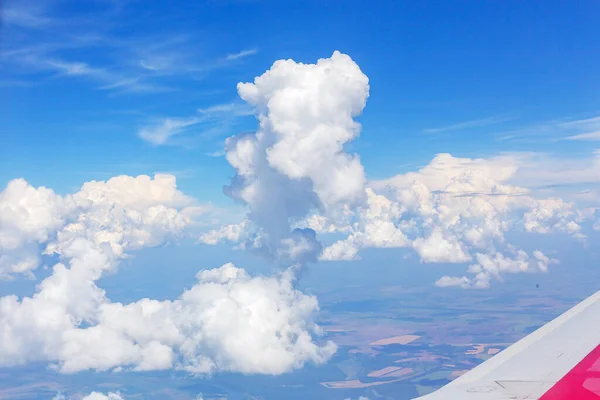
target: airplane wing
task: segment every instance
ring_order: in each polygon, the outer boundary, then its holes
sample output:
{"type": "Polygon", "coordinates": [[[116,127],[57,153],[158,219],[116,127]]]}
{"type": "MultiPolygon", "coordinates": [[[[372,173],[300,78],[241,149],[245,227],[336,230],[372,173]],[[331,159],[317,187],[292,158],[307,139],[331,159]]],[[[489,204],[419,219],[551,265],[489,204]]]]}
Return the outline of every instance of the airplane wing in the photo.
{"type": "Polygon", "coordinates": [[[547,400],[600,400],[600,290],[593,295],[542,327],[433,393],[418,398],[418,400],[506,400],[510,399],[547,400]]]}

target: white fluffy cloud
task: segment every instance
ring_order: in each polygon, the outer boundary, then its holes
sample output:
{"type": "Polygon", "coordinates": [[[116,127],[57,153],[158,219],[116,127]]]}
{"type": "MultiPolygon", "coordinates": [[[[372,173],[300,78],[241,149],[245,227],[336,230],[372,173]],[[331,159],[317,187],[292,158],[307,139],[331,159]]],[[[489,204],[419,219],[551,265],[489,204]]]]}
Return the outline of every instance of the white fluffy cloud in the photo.
{"type": "Polygon", "coordinates": [[[551,198],[549,199],[535,200],[531,200],[529,210],[523,215],[523,221],[525,228],[528,232],[540,233],[543,234],[553,232],[565,232],[576,237],[582,238],[580,222],[583,218],[579,211],[575,209],[575,204],[565,202],[561,199],[551,198]]]}
{"type": "MultiPolygon", "coordinates": [[[[363,111],[369,91],[368,79],[350,57],[336,51],[330,58],[318,60],[317,64],[303,64],[288,60],[276,61],[270,69],[251,83],[238,83],[238,91],[241,98],[256,108],[260,126],[256,133],[239,135],[229,138],[226,143],[226,157],[237,173],[227,191],[230,196],[246,204],[249,209],[249,220],[259,228],[262,238],[254,242],[269,254],[280,257],[286,248],[296,250],[296,254],[287,253],[284,258],[293,260],[298,256],[306,260],[316,259],[320,249],[317,242],[307,247],[306,242],[313,240],[313,236],[306,230],[291,231],[291,223],[305,217],[311,210],[318,209],[328,212],[340,206],[362,201],[365,181],[363,168],[357,155],[350,155],[344,151],[344,145],[358,136],[361,126],[352,119],[363,111]],[[290,240],[301,240],[306,245],[290,246],[290,240]],[[310,253],[297,252],[301,248],[310,253]]],[[[231,237],[226,229],[219,237],[231,237]]],[[[210,235],[207,240],[215,241],[210,235]]]]}
{"type": "Polygon", "coordinates": [[[0,279],[9,278],[15,274],[31,274],[31,271],[38,267],[40,262],[39,249],[40,244],[48,241],[52,234],[66,223],[67,216],[75,206],[74,200],[56,195],[52,190],[43,187],[34,188],[22,179],[17,179],[10,182],[6,188],[0,193],[0,279]]]}
{"type": "Polygon", "coordinates": [[[0,297],[0,365],[7,366],[46,360],[62,372],[71,373],[87,369],[108,370],[124,367],[139,370],[178,368],[195,373],[210,373],[223,370],[250,373],[278,374],[301,366],[306,362],[324,362],[336,349],[332,342],[317,345],[312,338],[321,332],[310,317],[318,308],[316,299],[295,290],[293,269],[275,277],[251,277],[243,270],[227,264],[217,269],[199,272],[197,284],[173,301],[142,300],[129,304],[112,303],[95,283],[107,271],[114,271],[121,260],[133,251],[163,243],[180,234],[189,222],[185,208],[193,205],[193,200],[177,191],[174,176],[158,175],[153,179],[146,176],[133,177],[123,176],[104,182],[88,182],[75,194],[61,197],[44,188],[34,188],[23,181],[13,181],[0,195],[3,205],[2,219],[11,223],[2,225],[3,238],[16,231],[20,236],[17,242],[3,241],[15,254],[32,243],[37,244],[38,253],[45,246],[45,253],[58,255],[60,262],[53,266],[51,275],[40,283],[34,296],[20,299],[12,295],[0,297]]]}
{"type": "Polygon", "coordinates": [[[118,392],[109,392],[106,394],[99,392],[95,392],[95,391],[88,394],[90,395],[84,396],[82,400],[124,400],[124,397],[118,392]]]}
{"type": "Polygon", "coordinates": [[[535,272],[547,272],[549,264],[556,264],[560,261],[548,257],[538,250],[533,252],[533,257],[528,255],[525,251],[510,248],[509,253],[513,253],[508,256],[498,252],[491,254],[476,253],[476,257],[477,263],[469,266],[468,272],[474,275],[472,278],[466,276],[458,277],[444,276],[437,281],[436,285],[441,287],[456,286],[464,288],[489,288],[492,277],[502,281],[502,275],[508,273],[535,272]]]}
{"type": "Polygon", "coordinates": [[[435,226],[426,238],[419,237],[414,240],[412,244],[413,247],[423,262],[432,263],[441,262],[458,263],[471,261],[471,257],[464,244],[460,242],[459,238],[455,235],[447,231],[444,231],[440,226],[435,226]]]}
{"type": "Polygon", "coordinates": [[[84,236],[96,244],[107,243],[118,257],[125,247],[131,248],[153,246],[152,241],[161,241],[163,235],[180,229],[186,222],[186,217],[176,212],[175,207],[180,209],[191,204],[192,200],[177,190],[174,176],[157,174],[153,179],[143,175],[138,177],[120,176],[104,182],[93,181],[84,184],[79,192],[63,197],[44,187],[34,188],[22,179],[11,180],[0,194],[0,279],[19,273],[29,274],[40,265],[39,246],[45,243],[48,247],[46,253],[60,253],[63,247],[68,246],[72,239],[84,236]]]}
{"type": "Polygon", "coordinates": [[[233,224],[225,225],[217,229],[211,230],[201,235],[198,242],[213,245],[223,242],[232,243],[240,243],[245,241],[248,239],[249,229],[249,220],[245,220],[238,224],[233,224]]]}
{"type": "Polygon", "coordinates": [[[410,243],[407,237],[395,223],[400,217],[403,211],[399,204],[390,200],[384,196],[376,194],[372,189],[366,188],[366,202],[352,211],[346,208],[344,218],[340,220],[346,223],[335,230],[335,224],[319,216],[312,216],[306,223],[313,226],[318,232],[351,232],[346,239],[338,241],[325,249],[321,255],[321,260],[348,260],[356,258],[359,250],[366,247],[405,247],[410,243]],[[352,213],[356,214],[356,220],[352,225],[348,220],[352,213]]]}
{"type": "Polygon", "coordinates": [[[444,277],[437,282],[438,286],[488,287],[492,278],[500,280],[502,274],[536,270],[544,271],[557,260],[551,260],[538,251],[529,255],[506,242],[505,235],[511,228],[539,234],[562,232],[579,239],[584,238],[581,223],[585,217],[573,204],[557,198],[537,199],[529,189],[510,184],[519,168],[519,157],[508,156],[480,159],[457,158],[447,154],[440,154],[421,170],[370,183],[371,189],[366,189],[367,199],[366,206],[354,208],[351,215],[336,230],[325,217],[310,217],[321,223],[305,222],[323,228],[319,231],[327,233],[349,230],[350,235],[324,249],[321,260],[345,260],[357,258],[360,250],[366,247],[412,247],[425,263],[466,263],[475,259],[477,263],[467,269],[474,277],[444,277]]]}
{"type": "Polygon", "coordinates": [[[287,273],[279,277],[251,277],[244,271],[229,263],[217,269],[201,271],[198,275],[198,282],[174,301],[159,301],[145,299],[129,304],[105,302],[98,307],[95,326],[84,329],[72,329],[65,333],[66,341],[55,358],[62,359],[61,371],[72,372],[92,368],[104,370],[122,366],[132,367],[136,370],[150,370],[176,368],[203,374],[221,371],[234,371],[248,373],[279,374],[301,366],[308,361],[320,363],[328,359],[335,350],[335,345],[329,341],[321,347],[313,342],[311,333],[320,333],[319,328],[311,322],[311,316],[318,308],[316,299],[293,289],[293,274],[287,273]]]}
{"type": "MultiPolygon", "coordinates": [[[[369,91],[368,79],[348,56],[335,51],[330,59],[321,59],[315,64],[306,65],[289,60],[278,60],[270,70],[255,79],[254,83],[242,83],[238,85],[239,96],[259,110],[260,127],[256,140],[265,144],[266,161],[271,168],[291,179],[301,180],[307,177],[321,204],[330,205],[340,201],[345,202],[361,196],[365,179],[363,169],[358,157],[343,152],[343,145],[357,137],[361,126],[352,119],[363,111],[369,91]]],[[[240,153],[230,153],[228,159],[244,175],[256,169],[256,163],[247,163],[240,153]]],[[[255,148],[262,147],[256,142],[255,148]]]]}

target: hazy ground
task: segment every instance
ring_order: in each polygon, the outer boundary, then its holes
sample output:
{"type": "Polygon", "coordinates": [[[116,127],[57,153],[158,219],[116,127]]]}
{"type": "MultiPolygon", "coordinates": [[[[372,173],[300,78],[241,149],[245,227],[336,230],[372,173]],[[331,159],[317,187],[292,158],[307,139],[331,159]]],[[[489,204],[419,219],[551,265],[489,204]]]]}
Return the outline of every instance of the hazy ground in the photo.
{"type": "MultiPolygon", "coordinates": [[[[340,348],[327,364],[320,366],[308,365],[296,371],[279,376],[246,376],[238,374],[219,374],[212,377],[194,377],[177,371],[104,373],[88,372],[62,376],[44,365],[0,369],[0,399],[52,399],[59,391],[69,398],[78,399],[92,391],[119,391],[128,399],[195,399],[200,392],[204,399],[289,399],[340,400],[365,396],[371,399],[408,399],[431,391],[463,373],[564,311],[597,289],[596,267],[584,264],[573,255],[573,265],[564,263],[550,274],[514,276],[509,282],[496,284],[489,290],[442,289],[433,286],[429,278],[411,278],[410,260],[402,260],[405,269],[392,270],[390,266],[382,266],[378,259],[385,253],[365,255],[363,263],[371,266],[365,279],[365,265],[326,265],[310,272],[303,278],[302,289],[318,296],[321,308],[317,318],[325,333],[324,339],[334,340],[340,348]],[[331,276],[341,276],[335,282],[331,276]]],[[[166,273],[151,266],[152,253],[135,261],[147,269],[139,279],[141,292],[162,287],[165,299],[170,296],[166,273]]],[[[117,297],[139,297],[141,293],[121,292],[119,282],[107,279],[104,286],[117,297]]],[[[133,279],[138,264],[123,266],[126,279],[133,279]]],[[[187,272],[182,266],[178,273],[184,279],[187,272]]],[[[195,273],[196,265],[188,270],[191,277],[195,273]]],[[[175,282],[172,287],[181,287],[181,282],[175,282]]],[[[396,257],[388,263],[398,262],[396,257]]]]}

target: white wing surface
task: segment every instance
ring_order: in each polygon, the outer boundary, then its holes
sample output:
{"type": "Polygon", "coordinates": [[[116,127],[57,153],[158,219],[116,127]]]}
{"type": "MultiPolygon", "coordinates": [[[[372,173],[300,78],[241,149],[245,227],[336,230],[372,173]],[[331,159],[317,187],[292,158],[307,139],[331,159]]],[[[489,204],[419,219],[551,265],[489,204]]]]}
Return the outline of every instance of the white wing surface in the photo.
{"type": "Polygon", "coordinates": [[[419,398],[419,400],[505,400],[511,399],[554,400],[600,400],[600,290],[593,295],[550,322],[435,392],[419,398]]]}

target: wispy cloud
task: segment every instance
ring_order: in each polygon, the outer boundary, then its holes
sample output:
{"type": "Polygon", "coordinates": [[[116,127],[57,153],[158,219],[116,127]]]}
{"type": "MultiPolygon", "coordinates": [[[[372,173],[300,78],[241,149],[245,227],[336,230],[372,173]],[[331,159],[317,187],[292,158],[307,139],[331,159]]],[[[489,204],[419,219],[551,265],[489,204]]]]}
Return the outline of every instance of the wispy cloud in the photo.
{"type": "Polygon", "coordinates": [[[523,126],[509,131],[499,132],[496,140],[501,141],[537,143],[541,141],[548,142],[557,142],[565,140],[574,141],[600,141],[600,116],[581,119],[555,119],[523,126]]]}
{"type": "Polygon", "coordinates": [[[575,120],[563,122],[559,126],[566,127],[584,127],[584,128],[592,126],[592,127],[596,127],[600,126],[600,115],[595,117],[575,120]]]}
{"type": "Polygon", "coordinates": [[[155,93],[175,90],[159,84],[147,79],[142,73],[134,76],[128,71],[123,71],[94,67],[85,62],[71,61],[53,58],[45,58],[35,54],[30,54],[27,60],[33,69],[44,71],[52,71],[56,73],[52,76],[56,78],[84,78],[96,84],[95,89],[109,91],[113,93],[155,93]]]}
{"type": "Polygon", "coordinates": [[[138,132],[138,136],[143,139],[154,145],[174,144],[169,140],[177,135],[187,132],[193,126],[198,132],[198,136],[208,139],[222,136],[226,134],[231,134],[231,130],[235,127],[238,118],[253,115],[253,109],[245,104],[235,103],[228,103],[220,104],[198,109],[196,115],[182,118],[175,118],[171,117],[156,119],[152,122],[143,126],[138,132]]]}
{"type": "Polygon", "coordinates": [[[560,192],[559,197],[569,198],[575,195],[580,195],[583,189],[595,191],[600,190],[600,149],[591,152],[587,151],[575,157],[561,157],[543,153],[528,153],[514,154],[514,159],[518,160],[518,170],[510,182],[518,186],[524,186],[536,190],[544,190],[548,192],[560,192]]]}
{"type": "Polygon", "coordinates": [[[197,117],[191,117],[193,118],[183,119],[165,118],[158,122],[152,125],[143,127],[138,131],[138,136],[148,142],[154,145],[160,145],[164,144],[173,136],[182,133],[185,129],[197,124],[202,120],[197,117]]]}
{"type": "Polygon", "coordinates": [[[213,157],[221,157],[225,156],[226,152],[223,150],[218,150],[213,152],[207,153],[205,153],[206,156],[213,157]]]}
{"type": "Polygon", "coordinates": [[[225,103],[212,106],[205,108],[201,108],[197,110],[199,114],[208,115],[220,115],[227,114],[231,116],[246,116],[254,114],[254,109],[250,106],[246,104],[232,103],[225,103]]]}
{"type": "Polygon", "coordinates": [[[566,140],[571,140],[592,141],[600,141],[600,131],[595,131],[597,132],[592,132],[579,134],[566,137],[566,140]]]}
{"type": "Polygon", "coordinates": [[[152,64],[148,61],[140,60],[139,63],[142,68],[152,71],[158,71],[162,68],[160,66],[153,64],[152,64]]]}
{"type": "Polygon", "coordinates": [[[423,133],[437,133],[441,132],[452,131],[475,128],[483,127],[498,124],[516,119],[513,117],[499,117],[489,117],[485,118],[466,121],[453,124],[441,127],[433,128],[429,128],[423,129],[423,133]]]}
{"type": "Polygon", "coordinates": [[[565,122],[560,125],[563,129],[580,131],[581,133],[574,134],[566,137],[565,140],[593,141],[600,141],[600,116],[596,117],[565,122]]]}
{"type": "Polygon", "coordinates": [[[99,89],[109,91],[119,94],[134,93],[160,93],[169,92],[177,90],[176,88],[163,85],[146,80],[141,77],[137,77],[131,78],[127,77],[123,78],[117,76],[113,76],[107,81],[110,82],[97,88],[99,89]]]}
{"type": "Polygon", "coordinates": [[[81,62],[70,62],[49,60],[46,61],[48,66],[54,68],[63,73],[67,75],[95,75],[102,74],[102,71],[91,68],[88,64],[81,62]]]}
{"type": "Polygon", "coordinates": [[[233,53],[227,54],[226,59],[227,60],[235,60],[239,59],[256,54],[259,51],[255,48],[253,49],[249,49],[243,50],[237,53],[233,53]]]}
{"type": "Polygon", "coordinates": [[[116,93],[140,93],[161,92],[183,88],[187,83],[205,78],[210,72],[233,65],[238,61],[257,52],[255,48],[225,55],[208,53],[197,45],[198,39],[193,33],[173,31],[141,36],[133,34],[125,35],[115,31],[115,26],[122,28],[132,23],[131,7],[115,7],[116,1],[107,1],[94,8],[93,15],[84,11],[74,14],[68,8],[62,8],[62,2],[18,0],[8,2],[3,13],[4,24],[2,57],[0,64],[3,68],[4,80],[43,82],[48,79],[59,77],[66,79],[86,79],[94,88],[116,93]]]}
{"type": "Polygon", "coordinates": [[[24,2],[7,2],[2,12],[2,16],[3,24],[7,26],[17,26],[27,28],[42,28],[52,24],[53,20],[44,15],[45,11],[42,6],[42,3],[24,2]]]}

